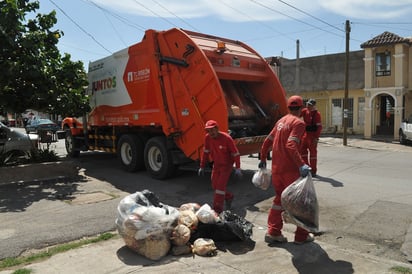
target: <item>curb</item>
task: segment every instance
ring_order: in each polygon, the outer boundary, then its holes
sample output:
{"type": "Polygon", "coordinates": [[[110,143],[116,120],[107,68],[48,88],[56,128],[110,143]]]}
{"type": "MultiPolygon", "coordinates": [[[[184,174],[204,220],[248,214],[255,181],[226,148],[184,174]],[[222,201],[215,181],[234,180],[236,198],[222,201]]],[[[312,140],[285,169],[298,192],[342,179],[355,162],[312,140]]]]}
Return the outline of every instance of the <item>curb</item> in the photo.
{"type": "Polygon", "coordinates": [[[0,167],[0,185],[5,185],[15,183],[25,183],[39,181],[64,180],[62,179],[74,178],[78,176],[78,172],[79,168],[73,161],[61,161],[57,162],[48,162],[8,167],[0,167]]]}

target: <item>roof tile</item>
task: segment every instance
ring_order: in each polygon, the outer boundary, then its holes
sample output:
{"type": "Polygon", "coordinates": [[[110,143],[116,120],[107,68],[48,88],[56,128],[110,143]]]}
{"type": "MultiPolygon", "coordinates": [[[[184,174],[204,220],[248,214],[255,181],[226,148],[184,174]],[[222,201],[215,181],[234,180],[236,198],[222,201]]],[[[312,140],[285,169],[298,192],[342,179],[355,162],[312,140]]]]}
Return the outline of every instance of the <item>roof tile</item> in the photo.
{"type": "Polygon", "coordinates": [[[367,48],[381,46],[389,45],[394,44],[405,43],[410,45],[411,43],[411,39],[401,37],[393,33],[387,31],[361,44],[361,48],[367,48]]]}

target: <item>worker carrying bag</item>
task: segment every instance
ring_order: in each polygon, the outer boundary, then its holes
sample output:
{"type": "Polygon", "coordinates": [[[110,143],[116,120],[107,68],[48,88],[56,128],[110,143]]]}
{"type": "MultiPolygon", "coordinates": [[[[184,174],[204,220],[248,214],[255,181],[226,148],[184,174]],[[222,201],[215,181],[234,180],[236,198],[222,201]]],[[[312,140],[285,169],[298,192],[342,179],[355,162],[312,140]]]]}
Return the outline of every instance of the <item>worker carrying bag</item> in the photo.
{"type": "Polygon", "coordinates": [[[284,210],[282,216],[285,222],[294,224],[307,230],[315,233],[319,231],[319,209],[317,197],[314,186],[311,174],[309,172],[308,176],[299,178],[282,192],[281,199],[282,206],[284,210]]]}

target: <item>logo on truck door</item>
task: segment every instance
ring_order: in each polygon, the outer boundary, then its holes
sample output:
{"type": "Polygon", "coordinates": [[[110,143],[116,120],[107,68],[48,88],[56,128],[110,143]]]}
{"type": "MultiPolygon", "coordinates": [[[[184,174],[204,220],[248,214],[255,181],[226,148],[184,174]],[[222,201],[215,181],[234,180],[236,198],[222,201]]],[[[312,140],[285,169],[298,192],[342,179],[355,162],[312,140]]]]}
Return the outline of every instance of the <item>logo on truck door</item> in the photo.
{"type": "Polygon", "coordinates": [[[141,81],[145,81],[149,79],[150,71],[150,69],[149,68],[145,68],[137,71],[132,71],[128,72],[127,76],[127,80],[128,82],[141,81]]]}
{"type": "Polygon", "coordinates": [[[112,76],[114,77],[111,77],[99,80],[92,82],[92,91],[99,91],[104,90],[111,89],[116,87],[116,76],[112,76]]]}

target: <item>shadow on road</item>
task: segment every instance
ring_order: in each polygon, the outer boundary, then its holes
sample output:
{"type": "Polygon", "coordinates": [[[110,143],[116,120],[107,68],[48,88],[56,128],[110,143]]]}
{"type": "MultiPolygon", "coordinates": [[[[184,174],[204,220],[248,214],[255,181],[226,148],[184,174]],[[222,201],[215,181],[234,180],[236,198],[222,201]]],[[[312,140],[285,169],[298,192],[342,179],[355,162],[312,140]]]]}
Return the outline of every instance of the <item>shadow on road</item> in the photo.
{"type": "Polygon", "coordinates": [[[78,186],[86,181],[79,177],[75,182],[64,179],[58,179],[43,181],[36,181],[24,183],[15,183],[0,186],[0,212],[19,212],[24,211],[34,203],[43,200],[70,200],[72,195],[78,188],[78,186]]]}
{"type": "Polygon", "coordinates": [[[292,262],[299,274],[325,273],[350,274],[354,273],[353,264],[347,261],[339,260],[335,261],[331,259],[325,250],[317,243],[313,242],[302,245],[296,245],[292,243],[288,243],[280,245],[276,245],[280,248],[283,248],[289,252],[292,256],[292,262]]]}
{"type": "Polygon", "coordinates": [[[317,175],[313,180],[315,182],[322,182],[329,183],[334,187],[343,187],[344,185],[343,183],[332,178],[320,176],[321,175],[317,175]]]}

